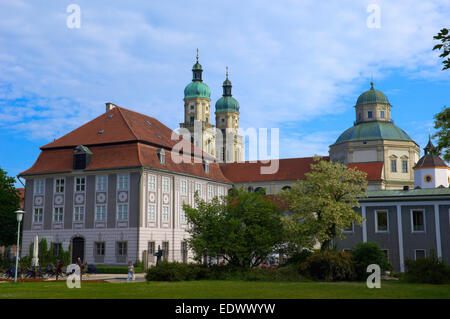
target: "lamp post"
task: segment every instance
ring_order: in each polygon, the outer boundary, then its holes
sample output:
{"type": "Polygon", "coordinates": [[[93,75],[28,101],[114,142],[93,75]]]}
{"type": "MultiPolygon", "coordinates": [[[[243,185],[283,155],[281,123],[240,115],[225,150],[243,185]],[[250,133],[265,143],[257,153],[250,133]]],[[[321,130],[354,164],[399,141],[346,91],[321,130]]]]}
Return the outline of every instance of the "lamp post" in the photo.
{"type": "Polygon", "coordinates": [[[20,224],[22,220],[24,212],[24,211],[20,209],[16,211],[15,210],[17,220],[18,222],[17,242],[16,251],[16,260],[15,273],[15,277],[14,282],[17,282],[18,264],[19,255],[20,233],[20,224]]]}

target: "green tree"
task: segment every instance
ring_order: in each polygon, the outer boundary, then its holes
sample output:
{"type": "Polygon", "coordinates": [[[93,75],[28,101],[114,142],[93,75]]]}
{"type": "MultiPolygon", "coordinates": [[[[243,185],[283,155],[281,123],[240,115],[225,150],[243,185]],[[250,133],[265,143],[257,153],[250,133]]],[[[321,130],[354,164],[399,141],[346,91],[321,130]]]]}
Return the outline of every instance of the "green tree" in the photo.
{"type": "MultiPolygon", "coordinates": [[[[440,40],[441,44],[436,44],[433,48],[433,50],[443,50],[439,57],[443,58],[447,57],[450,53],[450,38],[449,29],[443,27],[437,35],[433,37],[436,40],[440,40]]],[[[444,66],[443,70],[449,69],[450,67],[450,57],[443,61],[444,66]]]]}
{"type": "Polygon", "coordinates": [[[354,222],[361,224],[363,219],[353,208],[359,207],[358,198],[364,196],[367,186],[366,173],[349,168],[342,164],[323,160],[315,155],[315,163],[311,164],[312,171],[305,174],[307,179],[297,181],[290,190],[282,191],[279,196],[282,201],[288,206],[289,213],[283,217],[286,232],[290,233],[290,237],[298,247],[311,248],[318,242],[321,246],[321,251],[331,248],[332,240],[337,237],[342,238],[342,231],[354,222]]]}
{"type": "Polygon", "coordinates": [[[190,226],[188,231],[191,235],[187,242],[199,261],[204,256],[222,256],[231,266],[254,267],[259,265],[271,253],[275,251],[277,246],[283,242],[283,231],[279,208],[276,204],[261,194],[234,188],[229,195],[221,198],[215,198],[208,203],[195,195],[195,208],[185,204],[183,207],[190,226]]]}
{"type": "Polygon", "coordinates": [[[435,121],[434,122],[434,128],[438,130],[433,136],[433,138],[437,138],[437,144],[435,147],[437,153],[442,155],[444,159],[448,162],[450,161],[450,107],[444,107],[444,110],[434,116],[435,121]]]}
{"type": "Polygon", "coordinates": [[[14,185],[15,179],[7,175],[7,172],[0,168],[0,237],[0,246],[9,246],[15,244],[17,239],[17,221],[14,212],[20,208],[20,197],[14,185]]]}

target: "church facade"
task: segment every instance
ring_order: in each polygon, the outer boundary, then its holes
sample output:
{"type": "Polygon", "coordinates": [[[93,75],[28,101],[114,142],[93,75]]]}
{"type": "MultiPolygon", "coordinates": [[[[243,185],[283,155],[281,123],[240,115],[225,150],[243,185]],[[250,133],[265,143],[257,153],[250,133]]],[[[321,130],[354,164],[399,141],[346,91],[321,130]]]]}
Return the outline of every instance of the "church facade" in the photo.
{"type": "MultiPolygon", "coordinates": [[[[216,101],[213,115],[210,89],[203,81],[203,69],[197,59],[192,69],[193,78],[184,91],[184,120],[180,124],[180,136],[156,119],[107,102],[105,113],[54,141],[41,147],[41,153],[32,167],[20,174],[25,180],[25,188],[22,253],[26,254],[36,235],[53,244],[55,249],[71,249],[73,261],[78,257],[92,264],[123,265],[129,261],[146,260],[149,266],[155,262],[153,254],[160,246],[164,253],[163,258],[170,261],[189,262],[192,257],[185,240],[189,237],[183,203],[194,205],[194,193],[206,200],[225,195],[233,185],[253,192],[263,188],[269,196],[290,188],[298,179],[304,179],[313,161],[313,157],[280,159],[275,174],[261,174],[262,162],[244,162],[244,140],[239,134],[240,103],[232,96],[232,85],[227,73],[222,88],[222,97],[216,101]],[[180,144],[185,161],[178,161],[180,144]]],[[[346,240],[337,243],[343,249],[351,249],[358,241],[378,240],[392,255],[396,268],[402,269],[405,254],[426,244],[428,251],[434,244],[450,264],[449,230],[450,202],[447,165],[428,154],[419,159],[418,145],[391,120],[391,105],[383,93],[374,89],[372,84],[371,89],[360,96],[356,104],[356,119],[354,126],[344,132],[330,148],[329,156],[324,156],[325,160],[339,161],[366,173],[369,187],[369,198],[362,201],[360,213],[368,219],[363,226],[353,225],[346,240]],[[409,238],[408,213],[412,208],[423,209],[424,215],[415,218],[426,232],[409,238]],[[372,235],[371,230],[384,220],[389,220],[392,232],[383,238],[372,235]],[[414,189],[414,177],[432,188],[443,185],[438,192],[421,194],[424,190],[414,189]],[[388,212],[388,219],[384,214],[379,220],[371,216],[378,210],[388,212]],[[398,202],[406,203],[407,208],[399,207],[398,202]],[[425,235],[427,240],[421,242],[420,235],[425,235]],[[405,217],[395,211],[406,211],[405,217]]]]}

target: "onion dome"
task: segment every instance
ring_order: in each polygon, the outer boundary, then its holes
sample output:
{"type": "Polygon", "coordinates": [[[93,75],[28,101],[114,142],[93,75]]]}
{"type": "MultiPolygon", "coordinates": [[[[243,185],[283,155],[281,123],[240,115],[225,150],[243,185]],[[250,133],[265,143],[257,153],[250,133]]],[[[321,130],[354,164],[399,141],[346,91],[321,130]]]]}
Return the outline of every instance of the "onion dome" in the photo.
{"type": "Polygon", "coordinates": [[[232,91],[232,86],[231,82],[228,78],[228,68],[227,66],[226,78],[224,82],[223,83],[223,96],[215,103],[216,112],[229,111],[239,112],[239,105],[238,101],[234,98],[232,96],[231,89],[232,91]]]}
{"type": "Polygon", "coordinates": [[[192,82],[187,85],[184,90],[184,98],[205,98],[210,99],[211,94],[210,89],[202,80],[202,72],[203,72],[201,64],[199,64],[198,59],[199,58],[198,53],[198,48],[197,51],[197,57],[196,55],[197,60],[192,69],[193,75],[192,82]]]}

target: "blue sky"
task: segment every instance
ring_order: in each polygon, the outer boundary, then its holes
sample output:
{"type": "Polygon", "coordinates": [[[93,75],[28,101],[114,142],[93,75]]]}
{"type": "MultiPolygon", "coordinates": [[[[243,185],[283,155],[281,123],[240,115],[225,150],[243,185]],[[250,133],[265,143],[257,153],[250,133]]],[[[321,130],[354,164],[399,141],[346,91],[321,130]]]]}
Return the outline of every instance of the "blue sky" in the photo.
{"type": "Polygon", "coordinates": [[[352,125],[355,117],[353,106],[359,94],[368,89],[371,75],[377,88],[386,94],[393,105],[392,116],[396,124],[403,129],[423,148],[433,122],[433,115],[449,104],[450,71],[443,71],[438,52],[430,50],[435,43],[432,37],[450,21],[450,3],[446,1],[251,1],[80,1],[23,1],[0,0],[0,166],[14,176],[31,166],[39,155],[39,147],[79,126],[104,112],[104,103],[108,101],[157,118],[174,130],[183,118],[183,89],[191,80],[191,68],[195,60],[195,49],[199,48],[204,77],[212,92],[212,105],[221,95],[225,69],[228,64],[233,88],[233,95],[241,104],[240,125],[244,128],[280,128],[280,157],[299,157],[325,154],[341,132],[352,125]],[[70,29],[66,27],[67,7],[74,2],[81,7],[81,29],[70,29]],[[380,28],[367,28],[367,6],[374,2],[380,7],[380,28]]]}

